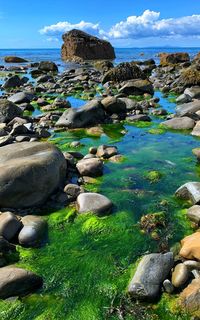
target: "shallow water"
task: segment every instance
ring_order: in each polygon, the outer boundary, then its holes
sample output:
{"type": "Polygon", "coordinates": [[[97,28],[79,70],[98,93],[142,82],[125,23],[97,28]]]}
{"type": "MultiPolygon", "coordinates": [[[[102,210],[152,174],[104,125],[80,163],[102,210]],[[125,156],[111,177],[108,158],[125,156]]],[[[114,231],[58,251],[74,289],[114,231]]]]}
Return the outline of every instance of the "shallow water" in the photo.
{"type": "MultiPolygon", "coordinates": [[[[77,150],[86,154],[90,145],[111,144],[116,145],[124,158],[123,162],[119,163],[106,162],[103,177],[97,179],[95,184],[87,185],[85,189],[99,192],[109,197],[115,205],[114,213],[109,216],[101,218],[89,214],[77,216],[73,207],[64,208],[52,213],[47,211],[43,213],[49,224],[49,243],[41,249],[24,249],[19,247],[20,259],[18,265],[34,271],[44,278],[44,287],[37,293],[16,301],[6,302],[0,301],[0,319],[5,320],[47,320],[91,320],[120,319],[118,311],[122,305],[126,305],[127,309],[124,314],[124,319],[187,319],[187,316],[174,309],[176,297],[164,294],[160,302],[151,307],[144,305],[138,306],[126,299],[126,288],[133,273],[138,260],[143,254],[162,251],[164,245],[167,250],[172,247],[186,235],[192,232],[191,226],[185,215],[187,204],[179,201],[174,196],[175,190],[182,184],[189,181],[200,181],[200,168],[192,154],[192,149],[200,145],[200,140],[191,136],[186,132],[182,133],[158,129],[160,120],[149,124],[141,123],[137,125],[125,124],[109,125],[103,126],[104,134],[100,137],[88,136],[84,130],[79,130],[57,133],[49,140],[65,151],[69,150],[69,143],[75,140],[80,140],[83,145],[77,150]],[[151,236],[141,232],[138,223],[142,215],[163,211],[166,218],[166,228],[160,231],[160,240],[153,240],[151,236]],[[162,175],[158,182],[148,180],[148,173],[157,170],[162,175]]],[[[160,105],[172,113],[176,105],[165,98],[163,98],[159,92],[155,94],[161,97],[160,105]]]]}

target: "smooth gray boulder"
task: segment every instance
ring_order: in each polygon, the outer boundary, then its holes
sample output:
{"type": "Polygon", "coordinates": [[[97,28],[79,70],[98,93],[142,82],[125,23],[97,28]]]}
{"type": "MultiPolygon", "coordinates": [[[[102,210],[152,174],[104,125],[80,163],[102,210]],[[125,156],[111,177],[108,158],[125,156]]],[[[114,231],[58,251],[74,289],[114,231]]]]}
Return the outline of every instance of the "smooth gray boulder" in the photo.
{"type": "Polygon", "coordinates": [[[80,175],[84,176],[95,177],[101,176],[103,173],[103,163],[100,159],[96,158],[91,158],[87,159],[83,159],[77,162],[76,167],[80,175]]]}
{"type": "Polygon", "coordinates": [[[140,121],[151,122],[151,118],[147,115],[143,114],[139,114],[137,115],[131,115],[127,117],[126,118],[127,121],[134,122],[140,121]]]}
{"type": "Polygon", "coordinates": [[[194,101],[187,103],[182,104],[177,106],[175,110],[177,115],[178,116],[182,117],[187,115],[192,114],[200,110],[200,100],[194,100],[194,101]]]}
{"type": "Polygon", "coordinates": [[[138,102],[132,99],[124,97],[125,98],[119,98],[117,99],[125,103],[126,107],[126,111],[130,111],[139,109],[140,111],[141,107],[138,103],[138,102]]]}
{"type": "Polygon", "coordinates": [[[13,239],[21,228],[22,227],[21,223],[13,213],[9,212],[5,212],[0,215],[0,236],[2,236],[8,241],[13,239]]]}
{"type": "Polygon", "coordinates": [[[64,181],[66,177],[66,161],[61,151],[53,145],[48,143],[34,142],[21,142],[23,143],[18,143],[1,147],[0,158],[0,207],[21,208],[29,207],[43,204],[52,193],[59,187],[64,184],[64,181]]]}
{"type": "Polygon", "coordinates": [[[94,99],[82,107],[78,109],[73,109],[71,108],[65,111],[56,123],[56,126],[60,127],[77,128],[82,128],[95,125],[104,122],[105,118],[105,112],[101,103],[101,102],[96,99],[94,99]]]}
{"type": "Polygon", "coordinates": [[[193,204],[198,204],[200,201],[200,182],[188,182],[176,190],[175,195],[179,198],[186,200],[190,200],[193,204]]]}
{"type": "Polygon", "coordinates": [[[174,255],[170,252],[164,254],[156,253],[145,255],[140,262],[134,275],[128,287],[128,293],[134,298],[144,300],[152,300],[156,299],[160,296],[160,292],[163,281],[166,279],[174,263],[173,256],[174,255]]]}
{"type": "Polygon", "coordinates": [[[21,268],[18,268],[14,266],[10,266],[6,267],[0,268],[0,299],[4,299],[15,296],[23,296],[25,295],[33,292],[42,286],[43,282],[42,278],[39,276],[30,271],[25,270],[21,268]]]}
{"type": "Polygon", "coordinates": [[[194,127],[192,133],[191,131],[191,135],[196,136],[200,136],[200,121],[197,121],[196,125],[194,127]]]}
{"type": "Polygon", "coordinates": [[[38,216],[29,215],[24,217],[20,220],[23,226],[18,236],[19,244],[25,247],[36,247],[41,246],[44,242],[46,238],[47,234],[47,230],[48,226],[46,221],[40,217],[38,216]]]}
{"type": "Polygon", "coordinates": [[[171,129],[178,130],[186,130],[193,129],[195,125],[195,121],[192,119],[188,117],[178,117],[168,120],[165,121],[161,123],[164,126],[171,129]]]}
{"type": "Polygon", "coordinates": [[[187,217],[192,221],[198,224],[200,223],[200,207],[199,205],[195,205],[191,207],[190,207],[187,212],[187,217]]]}
{"type": "Polygon", "coordinates": [[[34,98],[35,96],[32,94],[24,92],[19,92],[15,94],[9,97],[8,96],[8,101],[10,101],[17,104],[26,103],[27,103],[31,102],[34,98]]]}
{"type": "Polygon", "coordinates": [[[9,77],[5,82],[3,85],[4,90],[5,89],[9,89],[15,87],[19,87],[24,84],[24,81],[21,79],[20,78],[18,75],[14,75],[14,76],[9,77]]]}
{"type": "Polygon", "coordinates": [[[9,101],[5,99],[0,99],[0,122],[3,123],[7,123],[14,119],[16,117],[21,117],[23,112],[22,111],[20,108],[10,101],[9,101]]]}
{"type": "Polygon", "coordinates": [[[95,213],[99,215],[109,214],[111,212],[113,205],[111,201],[106,197],[103,195],[96,193],[82,193],[78,196],[77,201],[77,208],[79,213],[84,213],[91,212],[95,213]]]}
{"type": "Polygon", "coordinates": [[[174,287],[178,288],[183,286],[188,280],[190,275],[187,266],[182,263],[180,263],[176,265],[172,273],[172,283],[174,287]]]}
{"type": "Polygon", "coordinates": [[[99,146],[96,153],[97,157],[103,158],[105,159],[109,159],[109,158],[118,154],[118,150],[117,147],[113,146],[112,146],[103,145],[99,146]]]}
{"type": "Polygon", "coordinates": [[[178,97],[176,99],[176,103],[178,104],[182,104],[187,103],[192,101],[192,98],[186,94],[184,93],[182,94],[178,97]]]}
{"type": "Polygon", "coordinates": [[[196,87],[187,88],[185,89],[184,94],[191,98],[192,99],[199,99],[200,97],[200,86],[194,86],[196,87]]]}

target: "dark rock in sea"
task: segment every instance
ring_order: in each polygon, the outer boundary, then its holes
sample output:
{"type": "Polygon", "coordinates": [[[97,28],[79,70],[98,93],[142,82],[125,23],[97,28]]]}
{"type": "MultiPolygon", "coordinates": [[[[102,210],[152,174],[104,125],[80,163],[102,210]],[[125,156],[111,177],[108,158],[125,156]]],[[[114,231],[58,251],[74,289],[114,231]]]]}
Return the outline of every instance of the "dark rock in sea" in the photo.
{"type": "Polygon", "coordinates": [[[17,104],[28,103],[30,103],[35,97],[34,95],[26,92],[19,92],[15,94],[9,97],[8,96],[8,101],[10,101],[17,104]]]}
{"type": "Polygon", "coordinates": [[[5,99],[0,99],[0,123],[7,123],[14,119],[16,117],[21,117],[22,115],[22,110],[12,102],[5,99]]]}
{"type": "Polygon", "coordinates": [[[0,207],[21,208],[35,206],[44,203],[49,196],[60,186],[63,184],[66,176],[66,161],[61,151],[51,144],[36,142],[24,142],[20,143],[1,147],[0,160],[0,207]]]}
{"type": "Polygon", "coordinates": [[[50,72],[58,72],[58,68],[56,64],[54,62],[48,61],[41,61],[39,64],[38,69],[39,71],[50,72]]]}
{"type": "Polygon", "coordinates": [[[81,213],[85,213],[90,212],[95,213],[99,215],[103,215],[108,214],[111,212],[113,205],[111,201],[106,197],[103,195],[96,193],[82,193],[78,196],[77,200],[77,204],[78,212],[81,213]]]}
{"type": "Polygon", "coordinates": [[[128,293],[134,298],[144,300],[154,300],[159,298],[162,284],[167,277],[174,263],[173,256],[174,255],[170,252],[163,254],[155,253],[144,256],[140,262],[134,275],[129,285],[128,289],[128,293]]]}
{"type": "Polygon", "coordinates": [[[5,89],[9,89],[15,87],[19,87],[23,85],[24,83],[25,82],[21,79],[20,78],[18,75],[14,75],[14,76],[9,77],[5,82],[3,85],[4,90],[5,89]]]}
{"type": "Polygon", "coordinates": [[[5,62],[8,63],[25,63],[29,61],[25,59],[20,57],[14,56],[5,56],[4,59],[5,62]]]}
{"type": "Polygon", "coordinates": [[[39,276],[35,274],[30,271],[25,270],[21,268],[18,268],[14,266],[10,266],[6,267],[0,268],[0,299],[4,299],[15,296],[23,296],[32,292],[33,292],[42,286],[43,282],[42,278],[39,276]]]}
{"type": "Polygon", "coordinates": [[[77,61],[92,60],[111,60],[115,59],[115,54],[114,49],[108,41],[102,40],[98,38],[79,30],[74,29],[70,31],[63,35],[63,39],[64,43],[62,46],[62,59],[65,60],[77,61]]]}

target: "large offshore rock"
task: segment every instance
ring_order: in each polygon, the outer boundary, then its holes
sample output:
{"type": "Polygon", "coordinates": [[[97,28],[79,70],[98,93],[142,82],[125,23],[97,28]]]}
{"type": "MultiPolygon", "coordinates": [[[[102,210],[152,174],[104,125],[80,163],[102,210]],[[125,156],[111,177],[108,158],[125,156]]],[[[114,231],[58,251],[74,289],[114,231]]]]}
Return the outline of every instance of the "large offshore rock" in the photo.
{"type": "Polygon", "coordinates": [[[163,122],[161,124],[166,127],[171,129],[178,130],[184,130],[193,129],[195,125],[195,121],[192,119],[188,117],[176,117],[171,119],[170,119],[163,122]]]}
{"type": "Polygon", "coordinates": [[[23,296],[32,292],[41,287],[43,282],[41,277],[37,275],[30,271],[25,270],[21,268],[19,268],[12,266],[8,266],[10,267],[6,267],[0,268],[0,299],[5,299],[10,297],[19,296],[23,296]]]}
{"type": "Polygon", "coordinates": [[[5,62],[8,63],[22,63],[29,62],[25,59],[20,57],[14,56],[5,56],[4,59],[5,62]]]}
{"type": "Polygon", "coordinates": [[[62,46],[62,59],[65,60],[77,61],[92,60],[111,60],[115,59],[115,54],[114,49],[108,41],[102,40],[98,38],[79,30],[73,29],[62,36],[64,43],[62,46]]]}
{"type": "Polygon", "coordinates": [[[177,189],[175,195],[180,198],[186,200],[192,200],[190,201],[194,204],[198,204],[200,201],[200,182],[188,182],[177,189]]]}
{"type": "Polygon", "coordinates": [[[189,114],[192,114],[200,110],[200,100],[194,100],[194,101],[187,103],[179,105],[176,108],[176,114],[181,117],[185,116],[189,114]]]}
{"type": "Polygon", "coordinates": [[[168,65],[181,63],[185,62],[189,62],[190,60],[189,54],[184,52],[179,52],[181,53],[160,53],[159,55],[160,59],[160,63],[162,66],[166,66],[168,65]]]}
{"type": "Polygon", "coordinates": [[[63,183],[66,175],[66,162],[64,157],[60,150],[51,144],[38,142],[23,142],[23,143],[4,146],[0,150],[0,207],[20,208],[38,205],[44,203],[47,198],[63,183]]]}
{"type": "Polygon", "coordinates": [[[0,122],[6,122],[6,123],[11,121],[12,120],[16,117],[18,117],[22,116],[22,110],[12,102],[5,99],[0,99],[0,122]]]}
{"type": "Polygon", "coordinates": [[[144,256],[140,262],[134,275],[128,287],[128,291],[131,296],[137,299],[146,300],[151,300],[155,299],[159,297],[162,283],[167,277],[172,267],[174,262],[172,252],[167,252],[169,253],[163,254],[155,253],[144,256]]]}
{"type": "Polygon", "coordinates": [[[91,193],[87,192],[89,193],[82,193],[78,196],[77,201],[78,212],[80,213],[84,213],[91,212],[95,213],[99,215],[109,214],[110,213],[113,206],[112,202],[106,197],[103,195],[96,193],[91,193]]]}
{"type": "Polygon", "coordinates": [[[103,106],[100,101],[94,99],[82,107],[78,109],[70,109],[65,111],[59,119],[56,124],[56,126],[60,127],[77,128],[83,128],[89,126],[95,125],[101,123],[105,120],[105,113],[103,109],[103,106]]]}

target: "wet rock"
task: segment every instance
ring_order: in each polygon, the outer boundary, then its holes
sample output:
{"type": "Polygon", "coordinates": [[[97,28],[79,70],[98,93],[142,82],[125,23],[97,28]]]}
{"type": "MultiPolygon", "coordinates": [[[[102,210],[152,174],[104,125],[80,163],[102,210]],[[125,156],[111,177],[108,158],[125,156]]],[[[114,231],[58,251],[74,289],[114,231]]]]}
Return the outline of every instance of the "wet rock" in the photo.
{"type": "Polygon", "coordinates": [[[22,114],[22,110],[17,106],[13,103],[5,99],[1,99],[0,102],[0,122],[4,122],[7,123],[14,119],[16,117],[20,117],[22,114]]]}
{"type": "Polygon", "coordinates": [[[174,287],[171,282],[170,280],[166,279],[165,281],[164,279],[163,286],[163,287],[165,291],[166,292],[170,294],[173,293],[174,289],[174,287]]]}
{"type": "Polygon", "coordinates": [[[19,92],[15,94],[9,97],[8,96],[8,101],[10,101],[17,104],[25,103],[29,103],[30,102],[34,99],[34,95],[29,93],[23,92],[19,92]]]}
{"type": "Polygon", "coordinates": [[[200,121],[197,121],[195,127],[194,126],[192,133],[191,131],[191,135],[196,136],[198,136],[199,138],[200,134],[200,121]]]}
{"type": "Polygon", "coordinates": [[[191,312],[199,312],[200,308],[200,279],[194,279],[191,284],[188,285],[180,295],[179,302],[179,303],[181,307],[185,308],[186,311],[191,312]]]}
{"type": "Polygon", "coordinates": [[[188,281],[189,277],[189,272],[187,266],[186,266],[182,263],[178,263],[180,264],[177,264],[172,273],[172,282],[173,286],[177,288],[181,287],[188,281]]]}
{"type": "Polygon", "coordinates": [[[196,232],[191,235],[186,237],[181,241],[181,245],[182,247],[180,251],[180,254],[183,258],[188,259],[193,259],[200,260],[200,232],[196,232]]]}
{"type": "Polygon", "coordinates": [[[192,221],[198,224],[200,223],[200,207],[199,205],[196,205],[192,206],[192,207],[188,209],[187,214],[188,218],[192,221]]]}
{"type": "Polygon", "coordinates": [[[24,63],[29,62],[25,59],[20,57],[14,56],[5,56],[4,59],[5,62],[8,63],[24,63]]]}
{"type": "Polygon", "coordinates": [[[10,77],[5,81],[4,85],[3,83],[3,88],[6,89],[12,88],[15,87],[19,87],[23,85],[24,84],[23,80],[21,80],[19,76],[15,75],[10,77]]]}
{"type": "Polygon", "coordinates": [[[188,117],[176,117],[169,120],[167,120],[161,123],[164,126],[171,129],[178,130],[186,130],[193,129],[195,125],[195,121],[192,119],[188,117]]]}
{"type": "Polygon", "coordinates": [[[103,173],[103,163],[100,159],[94,158],[90,158],[92,159],[83,159],[77,162],[76,166],[80,175],[84,176],[95,177],[101,176],[103,173]]]}
{"type": "Polygon", "coordinates": [[[185,94],[181,94],[177,99],[176,97],[176,103],[179,104],[184,104],[192,101],[192,98],[188,95],[184,93],[185,94]]]}
{"type": "Polygon", "coordinates": [[[107,97],[102,100],[101,101],[102,105],[103,105],[106,112],[106,113],[111,114],[115,114],[125,113],[126,111],[126,104],[121,100],[115,97],[110,96],[108,97],[107,97]]]}
{"type": "Polygon", "coordinates": [[[183,185],[179,188],[177,190],[175,194],[178,197],[185,200],[192,200],[190,201],[194,204],[197,204],[200,200],[200,182],[189,182],[183,185]]]}
{"type": "Polygon", "coordinates": [[[160,296],[160,292],[163,281],[166,279],[174,263],[173,258],[173,253],[169,252],[165,254],[161,254],[155,253],[153,254],[145,255],[140,262],[134,275],[128,287],[128,291],[130,295],[134,298],[144,300],[152,300],[156,299],[160,296]]]}
{"type": "Polygon", "coordinates": [[[151,95],[155,94],[154,93],[154,91],[152,83],[148,80],[131,80],[129,81],[128,81],[120,88],[119,92],[127,95],[143,95],[144,93],[148,93],[151,95]]]}
{"type": "Polygon", "coordinates": [[[46,72],[58,72],[58,68],[56,64],[54,62],[48,61],[42,61],[39,63],[38,70],[46,72]]]}
{"type": "Polygon", "coordinates": [[[141,114],[137,114],[139,115],[131,115],[126,118],[127,121],[133,122],[142,121],[151,122],[151,118],[147,115],[141,114]]]}
{"type": "Polygon", "coordinates": [[[76,200],[79,195],[80,194],[84,192],[84,189],[81,187],[75,184],[67,184],[64,189],[64,191],[67,195],[69,199],[69,200],[74,201],[76,200]]]}
{"type": "Polygon", "coordinates": [[[0,215],[0,236],[3,236],[7,241],[11,240],[15,237],[17,233],[20,229],[21,228],[21,224],[20,222],[14,214],[10,212],[5,212],[0,215]]]}
{"type": "Polygon", "coordinates": [[[66,110],[59,119],[56,124],[56,126],[60,127],[77,128],[83,128],[88,126],[92,126],[103,122],[105,118],[105,112],[104,112],[102,104],[98,100],[94,99],[79,109],[78,110],[72,109],[66,110]]]}
{"type": "Polygon", "coordinates": [[[200,100],[193,100],[195,101],[179,105],[176,108],[176,112],[177,116],[183,117],[184,116],[192,114],[200,110],[200,100]]]}
{"type": "Polygon", "coordinates": [[[96,155],[101,158],[108,159],[113,156],[118,154],[118,150],[117,147],[104,145],[102,145],[98,147],[96,155]]]}
{"type": "Polygon", "coordinates": [[[64,157],[60,150],[51,144],[36,142],[22,142],[24,143],[9,145],[1,148],[0,159],[0,207],[23,208],[38,205],[44,203],[49,196],[63,183],[66,176],[66,162],[64,157]]]}
{"type": "Polygon", "coordinates": [[[113,204],[112,203],[108,198],[100,194],[96,193],[82,193],[78,196],[77,201],[78,213],[84,213],[91,212],[95,213],[99,215],[109,214],[111,212],[113,204]]]}
{"type": "Polygon", "coordinates": [[[23,226],[18,236],[19,244],[25,247],[37,247],[41,245],[44,241],[46,239],[47,233],[47,222],[43,219],[41,217],[30,215],[24,217],[20,220],[23,226]]]}
{"type": "Polygon", "coordinates": [[[41,287],[43,282],[41,277],[29,271],[19,268],[12,266],[8,266],[10,267],[6,267],[0,268],[0,297],[1,299],[5,299],[9,297],[18,296],[23,296],[30,293],[35,291],[36,290],[41,287]]]}
{"type": "Polygon", "coordinates": [[[160,59],[160,63],[162,66],[166,66],[170,65],[177,64],[185,62],[189,62],[190,60],[189,54],[184,52],[180,53],[160,53],[159,55],[160,59]]]}
{"type": "Polygon", "coordinates": [[[114,49],[108,41],[102,40],[98,38],[88,34],[80,30],[73,29],[62,36],[64,43],[62,47],[62,56],[63,60],[79,61],[90,60],[111,60],[115,59],[115,54],[114,49]]]}
{"type": "Polygon", "coordinates": [[[118,82],[120,82],[135,79],[145,79],[146,77],[142,70],[134,63],[132,63],[124,62],[126,63],[122,63],[108,71],[103,77],[102,79],[102,83],[104,84],[109,81],[118,82]]]}

